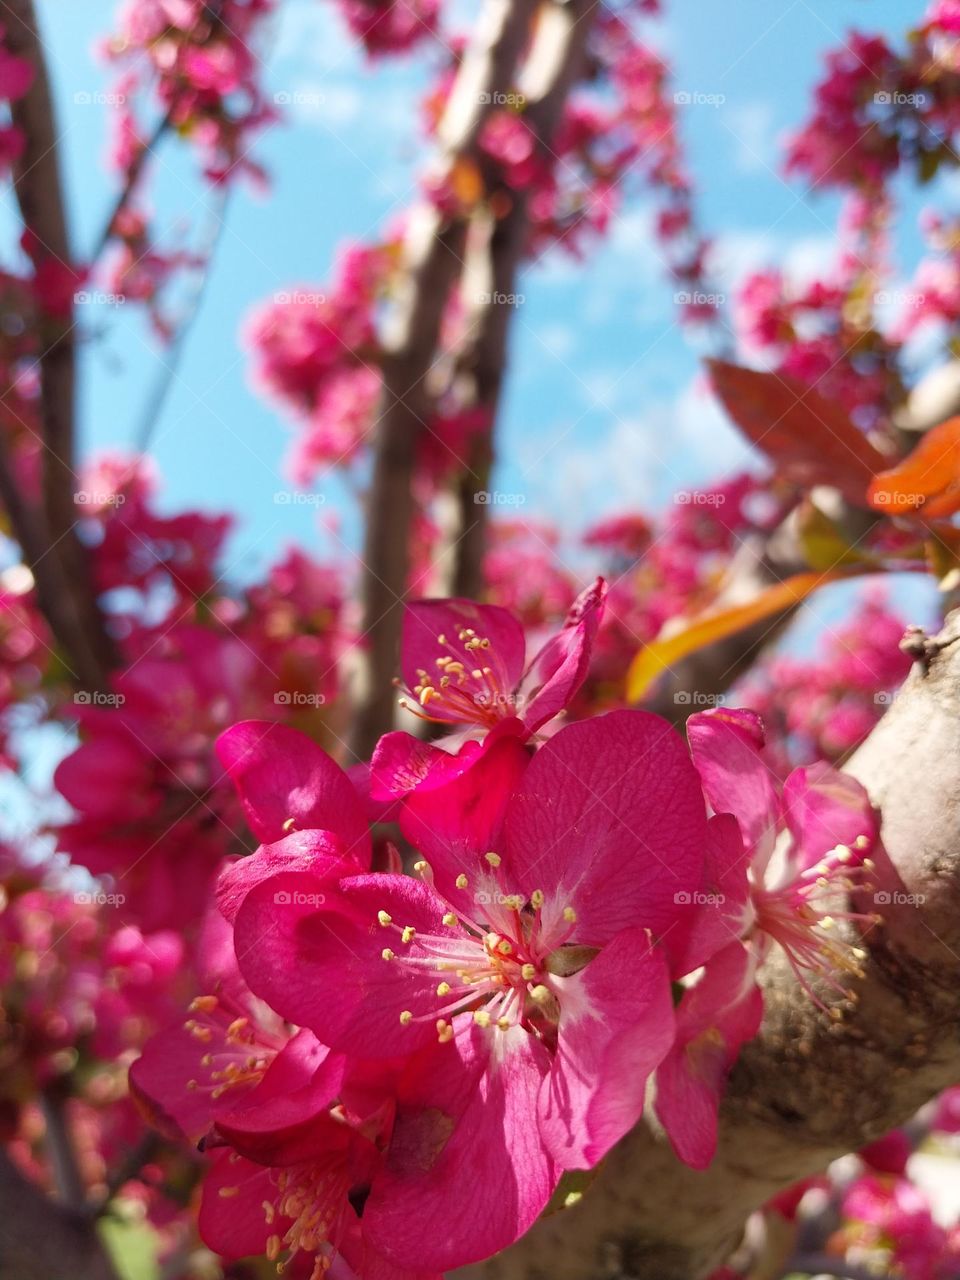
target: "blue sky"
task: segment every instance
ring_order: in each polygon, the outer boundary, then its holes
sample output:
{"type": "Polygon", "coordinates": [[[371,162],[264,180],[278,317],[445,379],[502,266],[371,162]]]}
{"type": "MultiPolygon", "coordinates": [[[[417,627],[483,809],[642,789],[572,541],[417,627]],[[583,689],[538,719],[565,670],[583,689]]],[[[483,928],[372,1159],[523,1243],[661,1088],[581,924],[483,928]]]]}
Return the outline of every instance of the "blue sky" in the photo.
{"type": "MultiPolygon", "coordinates": [[[[358,522],[353,492],[336,477],[322,481],[323,508],[276,505],[290,428],[250,391],[238,330],[249,306],[295,283],[322,286],[339,242],[372,235],[409,202],[424,153],[418,123],[419,98],[429,79],[430,55],[369,65],[346,34],[331,0],[283,0],[263,51],[268,92],[292,96],[285,123],[266,131],[254,153],[271,173],[272,191],[264,198],[243,187],[234,193],[200,312],[152,442],[163,478],[162,507],[236,511],[239,518],[230,570],[246,579],[292,539],[330,550],[356,545],[358,522]],[[329,518],[340,524],[336,537],[319,528],[329,518]]],[[[563,516],[579,527],[605,511],[660,506],[676,486],[700,483],[744,462],[745,448],[696,387],[697,355],[676,324],[673,302],[650,233],[651,210],[642,200],[625,207],[607,242],[579,266],[553,253],[522,279],[498,451],[497,488],[524,495],[527,514],[563,516]]],[[[702,224],[719,238],[717,269],[722,289],[756,263],[784,261],[809,270],[829,256],[837,202],[781,180],[777,143],[804,117],[823,54],[853,25],[898,35],[923,6],[896,0],[675,1],[657,37],[676,68],[676,89],[724,97],[722,106],[692,105],[681,110],[682,128],[701,191],[702,224]]],[[[105,0],[39,0],[55,84],[69,197],[80,256],[93,243],[114,193],[104,163],[109,108],[81,101],[109,89],[109,77],[95,55],[94,42],[108,29],[113,6],[105,0]]],[[[133,307],[90,308],[89,328],[103,331],[89,346],[82,381],[82,441],[85,449],[130,445],[163,355],[133,307]]],[[[186,220],[199,232],[214,205],[187,149],[171,138],[163,147],[149,189],[160,227],[171,230],[186,220]]],[[[900,235],[904,264],[909,267],[920,248],[909,218],[900,235]]],[[[465,24],[478,6],[457,0],[456,11],[465,24]]],[[[9,229],[9,195],[3,195],[0,227],[9,229]]]]}

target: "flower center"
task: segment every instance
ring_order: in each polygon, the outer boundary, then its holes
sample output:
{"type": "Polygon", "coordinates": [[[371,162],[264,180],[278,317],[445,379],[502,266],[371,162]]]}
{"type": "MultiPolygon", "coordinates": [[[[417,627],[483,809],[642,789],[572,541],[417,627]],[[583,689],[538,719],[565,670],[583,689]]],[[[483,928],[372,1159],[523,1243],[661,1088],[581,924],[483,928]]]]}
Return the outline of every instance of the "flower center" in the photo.
{"type": "Polygon", "coordinates": [[[191,1017],[184,1024],[185,1029],[201,1044],[217,1045],[201,1056],[200,1064],[207,1075],[187,1081],[189,1089],[209,1092],[212,1099],[217,1100],[231,1089],[258,1084],[277,1053],[276,1047],[260,1042],[256,1030],[247,1017],[238,1015],[223,1006],[215,995],[202,995],[195,998],[190,1006],[191,1017]]]}
{"type": "Polygon", "coordinates": [[[262,1205],[268,1226],[274,1226],[278,1217],[292,1220],[281,1237],[279,1230],[267,1238],[266,1257],[275,1263],[278,1274],[284,1274],[297,1252],[316,1255],[308,1280],[319,1280],[330,1267],[338,1240],[349,1188],[346,1164],[339,1160],[334,1163],[319,1162],[280,1169],[276,1174],[277,1195],[273,1201],[265,1200],[262,1205]]]}
{"type": "MultiPolygon", "coordinates": [[[[469,1012],[477,1025],[505,1031],[519,1025],[539,1033],[544,1022],[557,1023],[559,1008],[553,982],[554,975],[570,972],[569,966],[558,961],[558,953],[583,951],[565,946],[576,925],[576,915],[571,906],[545,915],[545,894],[536,889],[527,900],[521,895],[479,891],[475,901],[485,909],[469,915],[451,908],[442,918],[451,934],[419,934],[410,926],[400,926],[383,910],[378,915],[380,926],[396,935],[395,945],[382,949],[383,960],[414,971],[433,971],[440,980],[436,986],[437,1009],[417,1017],[407,1009],[399,1015],[403,1025],[435,1020],[440,1042],[453,1038],[452,1017],[469,1012]]],[[[459,877],[458,886],[466,888],[466,876],[459,877]]]]}
{"type": "Polygon", "coordinates": [[[472,628],[464,628],[458,634],[460,649],[453,645],[445,634],[437,635],[437,642],[441,652],[435,660],[435,670],[417,669],[418,682],[411,691],[416,704],[406,697],[400,698],[400,705],[422,719],[439,723],[453,722],[493,727],[499,720],[514,714],[515,696],[506,670],[489,638],[478,636],[472,628]]]}
{"type": "Polygon", "coordinates": [[[849,922],[872,926],[880,919],[876,914],[850,911],[849,893],[867,888],[867,877],[875,866],[871,859],[861,858],[860,851],[869,845],[868,837],[860,836],[853,848],[840,844],[825,855],[821,862],[778,887],[754,885],[752,889],[755,911],[754,929],[763,933],[782,947],[800,983],[817,1005],[835,1019],[843,1016],[838,1008],[828,1009],[810,985],[807,973],[815,974],[850,1001],[856,999],[856,992],[842,981],[844,977],[863,977],[862,963],[867,951],[837,933],[838,923],[849,922]]]}

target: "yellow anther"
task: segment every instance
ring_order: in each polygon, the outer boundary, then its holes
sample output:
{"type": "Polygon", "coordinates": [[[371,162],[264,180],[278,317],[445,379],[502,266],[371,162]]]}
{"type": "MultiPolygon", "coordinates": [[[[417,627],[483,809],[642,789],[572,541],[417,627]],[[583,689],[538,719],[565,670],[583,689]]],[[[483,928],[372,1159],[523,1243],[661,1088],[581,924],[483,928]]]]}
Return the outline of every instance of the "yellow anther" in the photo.
{"type": "Polygon", "coordinates": [[[485,853],[484,857],[486,862],[493,868],[498,868],[501,864],[501,857],[493,851],[485,853]]]}
{"type": "Polygon", "coordinates": [[[442,918],[442,923],[446,926],[452,928],[457,926],[458,918],[454,912],[446,912],[442,918]]]}
{"type": "Polygon", "coordinates": [[[545,900],[545,896],[543,891],[539,889],[533,891],[530,901],[535,910],[541,909],[545,900]]]}
{"type": "Polygon", "coordinates": [[[510,910],[519,911],[522,909],[523,903],[523,898],[517,894],[509,895],[505,898],[505,904],[510,910]]]}
{"type": "Polygon", "coordinates": [[[392,918],[385,910],[379,910],[377,916],[379,924],[383,927],[389,927],[392,923],[392,918]]]}
{"type": "Polygon", "coordinates": [[[829,929],[833,927],[835,923],[834,918],[828,915],[821,917],[819,924],[822,929],[829,929]]]}
{"type": "Polygon", "coordinates": [[[446,645],[447,641],[444,633],[437,636],[437,640],[440,645],[446,645]]]}
{"type": "Polygon", "coordinates": [[[472,671],[471,674],[472,678],[476,680],[481,680],[483,677],[483,671],[478,668],[472,671]]]}
{"type": "Polygon", "coordinates": [[[408,925],[403,928],[401,935],[403,943],[407,944],[411,942],[415,935],[415,927],[408,925]]]}
{"type": "Polygon", "coordinates": [[[453,1038],[454,1032],[453,1027],[441,1018],[437,1023],[438,1038],[440,1043],[444,1043],[448,1042],[453,1038]]]}
{"type": "Polygon", "coordinates": [[[576,922],[577,918],[576,912],[572,906],[568,906],[563,909],[563,917],[566,922],[571,924],[576,922]]]}
{"type": "Polygon", "coordinates": [[[392,949],[388,948],[384,948],[381,953],[382,957],[385,961],[390,961],[395,958],[395,954],[392,949]]]}
{"type": "Polygon", "coordinates": [[[291,816],[284,820],[282,827],[282,831],[286,834],[288,834],[295,829],[296,823],[296,819],[291,816]]]}
{"type": "Polygon", "coordinates": [[[509,939],[501,938],[495,948],[498,953],[504,956],[508,956],[513,954],[514,948],[509,939]]]}
{"type": "Polygon", "coordinates": [[[267,1225],[272,1225],[275,1219],[275,1207],[273,1203],[266,1200],[262,1202],[262,1207],[267,1225]]]}
{"type": "Polygon", "coordinates": [[[447,995],[451,990],[450,984],[443,980],[437,987],[436,994],[441,997],[447,995]]]}
{"type": "Polygon", "coordinates": [[[481,1009],[475,1011],[473,1015],[474,1022],[480,1027],[485,1028],[491,1026],[491,1017],[488,1011],[481,1009]]]}
{"type": "Polygon", "coordinates": [[[240,1190],[239,1186],[223,1186],[219,1188],[218,1195],[222,1198],[229,1198],[237,1196],[240,1190]]]}
{"type": "Polygon", "coordinates": [[[840,844],[835,847],[834,852],[838,860],[842,863],[848,863],[853,858],[852,850],[846,845],[840,844]]]}
{"type": "Polygon", "coordinates": [[[209,1013],[214,1011],[218,1005],[217,997],[212,995],[202,995],[193,999],[189,1006],[190,1010],[196,1012],[204,1012],[209,1013]]]}
{"type": "Polygon", "coordinates": [[[497,1028],[503,1031],[509,1030],[513,1024],[508,1017],[502,1017],[497,1020],[497,1028]]]}
{"type": "Polygon", "coordinates": [[[578,1191],[572,1191],[565,1196],[564,1203],[564,1207],[569,1208],[577,1204],[583,1197],[583,1193],[578,1191]]]}
{"type": "Polygon", "coordinates": [[[854,847],[857,849],[863,849],[869,847],[870,843],[871,843],[869,839],[865,834],[861,834],[854,840],[854,847]]]}
{"type": "Polygon", "coordinates": [[[405,1026],[410,1024],[413,1020],[413,1016],[412,1012],[408,1010],[405,1010],[400,1013],[399,1018],[401,1024],[405,1026]]]}
{"type": "Polygon", "coordinates": [[[282,1247],[282,1242],[279,1235],[274,1234],[269,1236],[266,1242],[265,1251],[266,1256],[269,1260],[274,1261],[278,1258],[282,1247]]]}
{"type": "Polygon", "coordinates": [[[424,686],[420,692],[418,700],[422,708],[428,705],[431,699],[440,698],[439,692],[433,686],[424,686]]]}
{"type": "Polygon", "coordinates": [[[414,865],[413,869],[419,874],[422,874],[429,869],[429,865],[426,860],[418,860],[414,865]]]}
{"type": "Polygon", "coordinates": [[[524,981],[531,981],[535,978],[537,970],[533,964],[529,963],[525,963],[521,968],[521,975],[524,981]]]}
{"type": "Polygon", "coordinates": [[[462,890],[468,888],[468,877],[462,873],[457,876],[455,883],[457,888],[462,890]]]}
{"type": "Polygon", "coordinates": [[[533,1000],[538,1003],[544,1003],[550,998],[551,994],[548,988],[544,984],[539,984],[530,990],[530,995],[533,1000]]]}

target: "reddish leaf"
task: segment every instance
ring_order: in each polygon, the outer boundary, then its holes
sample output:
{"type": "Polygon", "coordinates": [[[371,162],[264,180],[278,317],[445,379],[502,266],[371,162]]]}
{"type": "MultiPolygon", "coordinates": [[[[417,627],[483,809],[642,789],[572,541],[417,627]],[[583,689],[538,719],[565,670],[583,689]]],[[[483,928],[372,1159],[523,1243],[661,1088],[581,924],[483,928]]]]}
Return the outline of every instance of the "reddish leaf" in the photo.
{"type": "Polygon", "coordinates": [[[960,417],[954,417],[935,427],[925,434],[911,453],[894,467],[880,472],[873,480],[868,491],[869,504],[879,511],[889,514],[904,514],[922,511],[923,516],[934,518],[948,516],[960,510],[960,417]]]}
{"type": "Polygon", "coordinates": [[[708,362],[714,389],[732,419],[749,440],[772,460],[780,473],[806,490],[818,484],[829,484],[840,490],[849,501],[865,507],[867,487],[875,474],[889,462],[855,426],[841,408],[795,378],[779,374],[757,371],[714,359],[708,362]]]}

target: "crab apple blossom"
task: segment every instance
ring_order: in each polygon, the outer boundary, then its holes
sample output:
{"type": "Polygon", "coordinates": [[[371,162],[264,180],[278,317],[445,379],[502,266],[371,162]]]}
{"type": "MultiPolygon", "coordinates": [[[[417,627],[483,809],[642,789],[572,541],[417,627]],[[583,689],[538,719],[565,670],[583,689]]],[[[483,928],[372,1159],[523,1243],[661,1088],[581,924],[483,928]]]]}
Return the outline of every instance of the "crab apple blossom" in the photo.
{"type": "Polygon", "coordinates": [[[431,790],[462,775],[502,736],[515,736],[520,742],[544,735],[578,691],[587,675],[593,643],[603,615],[607,584],[599,577],[571,606],[562,625],[527,662],[524,629],[518,620],[504,608],[457,599],[416,601],[408,606],[404,616],[401,663],[406,694],[399,704],[422,719],[451,727],[451,734],[442,746],[431,746],[402,731],[383,736],[372,759],[371,789],[374,799],[387,800],[418,790],[431,790]]]}
{"type": "Polygon", "coordinates": [[[691,752],[710,804],[717,813],[731,813],[737,820],[746,855],[715,871],[725,898],[742,907],[742,933],[762,957],[773,943],[781,947],[800,982],[818,1004],[822,1002],[811,984],[816,976],[835,992],[850,999],[849,978],[860,976],[863,952],[857,940],[845,937],[842,925],[870,927],[876,916],[851,909],[850,895],[863,887],[874,867],[870,856],[878,837],[877,817],[860,783],[822,763],[795,769],[780,788],[763,757],[763,727],[755,711],[720,708],[692,715],[686,724],[691,752]]]}
{"type": "Polygon", "coordinates": [[[298,865],[261,880],[245,893],[235,919],[237,954],[250,989],[294,1024],[312,1029],[337,1051],[372,1059],[423,1055],[407,1094],[399,1090],[397,1128],[414,1147],[391,1187],[372,1190],[363,1218],[381,1250],[399,1265],[444,1268],[476,1260],[521,1235],[543,1208],[563,1168],[590,1168],[636,1122],[643,1108],[646,1078],[669,1051],[675,1032],[667,951],[659,944],[681,920],[685,903],[701,881],[708,823],[699,780],[679,736],[664,722],[644,712],[619,712],[563,728],[528,761],[517,738],[503,736],[486,755],[503,772],[488,779],[482,805],[451,804],[443,819],[424,829],[419,877],[320,870],[298,865]],[[443,1221],[426,1241],[408,1220],[415,1205],[425,1220],[443,1221]],[[456,1203],[461,1196],[471,1212],[441,1214],[441,1202],[456,1203]]]}

